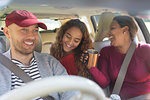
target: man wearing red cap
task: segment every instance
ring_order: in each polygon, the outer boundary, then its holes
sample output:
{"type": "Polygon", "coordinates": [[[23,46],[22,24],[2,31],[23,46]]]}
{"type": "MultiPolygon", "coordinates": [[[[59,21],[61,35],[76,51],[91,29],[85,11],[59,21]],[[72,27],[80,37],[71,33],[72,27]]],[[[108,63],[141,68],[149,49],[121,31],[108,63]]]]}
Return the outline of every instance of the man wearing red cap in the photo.
{"type": "MultiPolygon", "coordinates": [[[[45,77],[57,75],[67,75],[67,73],[63,66],[53,57],[48,54],[42,54],[34,51],[35,48],[38,42],[39,37],[38,32],[39,34],[39,27],[45,29],[47,29],[46,25],[43,23],[38,21],[35,15],[34,16],[31,12],[24,10],[18,10],[14,11],[7,16],[5,22],[6,25],[3,30],[5,32],[4,33],[9,40],[10,44],[10,50],[3,54],[7,57],[13,62],[17,65],[29,75],[32,79],[37,80],[45,77]]],[[[1,95],[13,89],[15,89],[25,84],[21,79],[12,72],[2,65],[0,65],[0,95],[1,95]]],[[[67,100],[73,96],[75,92],[71,91],[69,92],[65,92],[53,94],[51,96],[55,98],[57,100],[67,100]]],[[[37,99],[35,100],[44,100],[41,98],[37,99]]]]}

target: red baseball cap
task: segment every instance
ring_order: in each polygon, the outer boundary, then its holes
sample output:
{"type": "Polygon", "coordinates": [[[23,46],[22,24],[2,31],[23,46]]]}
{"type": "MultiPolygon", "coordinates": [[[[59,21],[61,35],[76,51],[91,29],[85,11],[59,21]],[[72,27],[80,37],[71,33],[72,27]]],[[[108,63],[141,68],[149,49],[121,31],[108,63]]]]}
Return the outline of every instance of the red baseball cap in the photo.
{"type": "Polygon", "coordinates": [[[27,27],[34,24],[38,24],[39,27],[44,29],[47,30],[47,26],[43,23],[38,21],[35,15],[28,11],[24,10],[16,10],[14,11],[8,15],[7,16],[5,22],[5,23],[7,27],[12,24],[14,23],[21,27],[27,27]]]}

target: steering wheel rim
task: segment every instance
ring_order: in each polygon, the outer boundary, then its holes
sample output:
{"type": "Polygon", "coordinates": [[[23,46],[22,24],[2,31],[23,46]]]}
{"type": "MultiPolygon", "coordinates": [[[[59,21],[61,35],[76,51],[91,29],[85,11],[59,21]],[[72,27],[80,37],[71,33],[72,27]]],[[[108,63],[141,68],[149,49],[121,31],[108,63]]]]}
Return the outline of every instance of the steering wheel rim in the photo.
{"type": "Polygon", "coordinates": [[[45,96],[49,94],[65,91],[74,90],[78,90],[82,92],[83,94],[87,94],[87,93],[92,95],[97,98],[95,99],[98,100],[105,100],[106,98],[104,93],[102,89],[94,82],[88,79],[82,77],[76,76],[70,76],[67,75],[63,76],[58,76],[50,77],[38,80],[37,80],[30,82],[23,86],[17,89],[12,90],[1,96],[0,95],[0,100],[28,100],[32,99],[36,97],[43,96],[45,96]],[[41,91],[36,91],[39,90],[41,91]]]}

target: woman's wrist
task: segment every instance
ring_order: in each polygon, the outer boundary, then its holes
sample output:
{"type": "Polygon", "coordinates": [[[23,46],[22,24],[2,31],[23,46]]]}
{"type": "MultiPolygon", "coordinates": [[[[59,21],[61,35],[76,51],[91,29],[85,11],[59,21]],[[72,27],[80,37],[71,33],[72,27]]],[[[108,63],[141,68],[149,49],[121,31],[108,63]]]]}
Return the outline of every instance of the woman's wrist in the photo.
{"type": "Polygon", "coordinates": [[[91,70],[89,69],[96,67],[94,66],[87,66],[87,69],[91,70]]]}

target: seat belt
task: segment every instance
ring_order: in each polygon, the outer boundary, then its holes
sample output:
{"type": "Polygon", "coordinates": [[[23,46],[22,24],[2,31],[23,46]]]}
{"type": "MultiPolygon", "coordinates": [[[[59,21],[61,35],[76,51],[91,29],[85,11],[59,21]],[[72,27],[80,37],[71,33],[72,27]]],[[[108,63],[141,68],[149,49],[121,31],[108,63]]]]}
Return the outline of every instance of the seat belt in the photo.
{"type": "Polygon", "coordinates": [[[137,45],[138,44],[134,41],[133,40],[128,50],[123,62],[119,72],[118,76],[116,80],[112,94],[119,94],[124,80],[128,67],[129,64],[131,60],[132,56],[133,55],[137,45]]]}
{"type": "MultiPolygon", "coordinates": [[[[26,73],[18,66],[15,64],[8,58],[2,54],[0,52],[0,63],[10,70],[12,72],[17,76],[22,79],[25,83],[32,81],[34,80],[26,73]]],[[[47,96],[45,97],[40,97],[44,100],[56,100],[51,96],[47,96]]]]}

